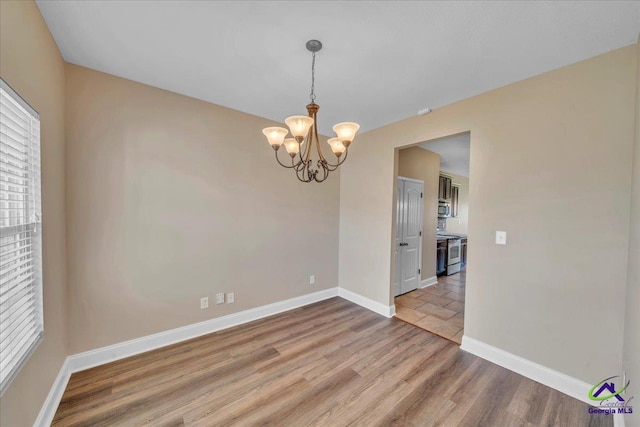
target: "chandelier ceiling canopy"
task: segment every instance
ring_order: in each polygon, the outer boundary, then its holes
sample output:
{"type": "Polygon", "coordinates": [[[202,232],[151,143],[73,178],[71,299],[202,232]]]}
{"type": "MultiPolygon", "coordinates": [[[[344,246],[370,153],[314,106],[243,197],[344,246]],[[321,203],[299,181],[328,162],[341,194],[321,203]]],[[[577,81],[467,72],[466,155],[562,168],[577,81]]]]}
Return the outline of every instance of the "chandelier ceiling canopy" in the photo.
{"type": "Polygon", "coordinates": [[[329,138],[327,142],[336,159],[333,163],[326,159],[323,153],[318,136],[317,115],[320,106],[314,102],[316,97],[314,92],[315,76],[315,60],[316,54],[322,47],[322,43],[317,40],[310,40],[306,43],[306,47],[312,54],[312,73],[310,98],[311,103],[306,106],[308,115],[291,116],[286,118],[285,122],[289,129],[282,127],[268,127],[262,130],[268,142],[274,150],[277,162],[283,167],[293,169],[298,179],[303,182],[321,182],[327,179],[330,172],[335,170],[347,159],[348,149],[353,140],[360,126],[353,122],[343,122],[332,126],[337,137],[329,138]],[[290,157],[290,164],[284,163],[279,159],[278,154],[282,145],[290,157]],[[312,154],[315,148],[317,155],[314,166],[314,158],[312,154]],[[290,131],[291,137],[287,137],[290,131]]]}

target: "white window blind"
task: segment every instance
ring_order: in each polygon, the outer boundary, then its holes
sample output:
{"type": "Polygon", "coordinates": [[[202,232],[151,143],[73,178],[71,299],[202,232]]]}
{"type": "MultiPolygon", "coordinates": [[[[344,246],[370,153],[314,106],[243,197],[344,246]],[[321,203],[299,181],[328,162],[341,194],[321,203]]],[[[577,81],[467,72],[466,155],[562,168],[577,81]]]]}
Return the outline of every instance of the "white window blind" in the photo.
{"type": "Polygon", "coordinates": [[[41,245],[40,136],[40,116],[0,78],[0,396],[5,390],[43,338],[43,307],[42,302],[41,245]]]}

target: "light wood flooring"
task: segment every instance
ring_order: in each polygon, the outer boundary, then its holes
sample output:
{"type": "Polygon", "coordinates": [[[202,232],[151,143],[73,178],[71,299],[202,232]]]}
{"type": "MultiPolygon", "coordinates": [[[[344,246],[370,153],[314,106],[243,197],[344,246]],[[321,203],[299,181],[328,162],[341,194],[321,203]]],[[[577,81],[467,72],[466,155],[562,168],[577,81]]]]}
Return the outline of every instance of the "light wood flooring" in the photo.
{"type": "Polygon", "coordinates": [[[418,289],[395,298],[396,317],[407,322],[460,344],[464,330],[464,312],[465,300],[466,270],[450,276],[442,276],[438,278],[438,283],[423,289],[418,289]]]}
{"type": "Polygon", "coordinates": [[[264,319],[91,369],[72,375],[54,419],[56,426],[231,426],[271,425],[276,426],[436,426],[611,426],[610,417],[589,415],[587,405],[461,350],[455,344],[397,319],[387,319],[340,298],[334,298],[264,319]]]}

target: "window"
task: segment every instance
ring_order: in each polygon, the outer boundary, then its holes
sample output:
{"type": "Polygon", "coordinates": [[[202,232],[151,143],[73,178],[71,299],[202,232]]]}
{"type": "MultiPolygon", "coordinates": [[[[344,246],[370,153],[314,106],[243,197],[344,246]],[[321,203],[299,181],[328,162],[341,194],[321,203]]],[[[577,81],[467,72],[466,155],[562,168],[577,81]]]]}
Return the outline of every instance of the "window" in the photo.
{"type": "Polygon", "coordinates": [[[43,338],[43,307],[42,302],[41,245],[40,144],[40,116],[0,78],[0,394],[2,394],[43,338]]]}

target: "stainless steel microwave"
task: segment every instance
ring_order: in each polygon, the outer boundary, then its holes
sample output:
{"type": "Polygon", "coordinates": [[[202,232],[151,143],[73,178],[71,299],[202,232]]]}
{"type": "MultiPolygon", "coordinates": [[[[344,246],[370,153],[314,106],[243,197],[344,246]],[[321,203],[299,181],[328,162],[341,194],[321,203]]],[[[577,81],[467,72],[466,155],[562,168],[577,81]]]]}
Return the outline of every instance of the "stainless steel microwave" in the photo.
{"type": "Polygon", "coordinates": [[[438,217],[441,218],[449,218],[451,215],[451,205],[449,202],[439,201],[438,208],[438,217]]]}

